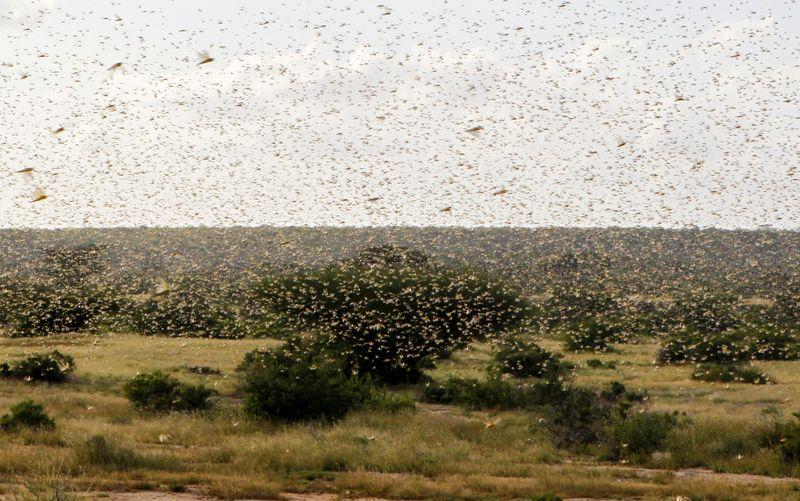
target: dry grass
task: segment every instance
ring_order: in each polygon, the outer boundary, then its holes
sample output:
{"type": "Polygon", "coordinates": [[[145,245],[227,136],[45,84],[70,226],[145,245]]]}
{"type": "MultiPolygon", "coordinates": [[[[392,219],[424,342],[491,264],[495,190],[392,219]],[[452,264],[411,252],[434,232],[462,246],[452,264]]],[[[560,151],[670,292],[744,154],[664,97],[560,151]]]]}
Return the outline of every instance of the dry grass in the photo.
{"type": "MultiPolygon", "coordinates": [[[[388,498],[523,498],[549,491],[572,497],[640,498],[655,499],[689,494],[709,499],[789,499],[798,497],[796,483],[753,480],[738,482],[733,492],[730,478],[709,476],[688,479],[668,473],[642,475],[631,469],[595,468],[576,463],[565,453],[553,448],[536,416],[510,412],[491,415],[497,425],[486,428],[487,413],[468,413],[456,408],[426,406],[397,414],[360,411],[333,425],[310,424],[290,425],[248,421],[239,410],[234,369],[248,350],[275,345],[276,341],[149,338],[131,335],[98,335],[80,334],[37,339],[0,339],[0,361],[29,352],[56,348],[74,356],[79,367],[72,382],[52,386],[0,381],[0,412],[24,397],[41,402],[58,424],[57,431],[0,435],[0,477],[5,483],[5,495],[33,499],[31,492],[104,491],[142,489],[184,490],[188,488],[223,498],[275,498],[282,492],[335,492],[345,497],[370,495],[388,498]],[[206,415],[138,416],[118,392],[123,381],[137,373],[158,368],[173,373],[182,380],[203,381],[219,390],[222,397],[218,410],[206,415]],[[78,459],[77,450],[93,434],[101,434],[122,449],[131,449],[138,459],[130,466],[111,467],[78,459]],[[185,372],[185,365],[208,365],[222,370],[220,375],[202,376],[185,372]],[[165,444],[158,437],[165,434],[171,435],[165,444]]],[[[582,383],[598,385],[615,379],[650,392],[653,407],[682,410],[713,427],[716,420],[734,429],[738,422],[768,419],[761,410],[768,405],[786,414],[796,409],[800,378],[790,363],[761,363],[779,384],[766,386],[708,384],[690,380],[688,368],[652,366],[655,344],[623,345],[617,351],[599,357],[618,361],[618,369],[587,369],[584,361],[597,355],[566,355],[578,365],[577,376],[582,383]]],[[[479,376],[490,355],[489,347],[480,346],[442,362],[433,375],[440,378],[452,373],[479,376]]],[[[732,471],[767,471],[772,457],[751,456],[744,463],[721,466],[732,471]]],[[[559,343],[544,341],[546,348],[557,349],[559,343]]]]}

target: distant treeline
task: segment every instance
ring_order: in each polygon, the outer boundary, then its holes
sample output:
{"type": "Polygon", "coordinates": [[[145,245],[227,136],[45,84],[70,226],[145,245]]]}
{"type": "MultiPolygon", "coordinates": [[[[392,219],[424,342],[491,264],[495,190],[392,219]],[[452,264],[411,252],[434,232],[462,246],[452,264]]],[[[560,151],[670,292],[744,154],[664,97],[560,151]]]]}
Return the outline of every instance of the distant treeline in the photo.
{"type": "Polygon", "coordinates": [[[103,250],[105,280],[126,281],[133,277],[190,274],[223,273],[232,277],[268,266],[279,268],[294,265],[317,266],[353,255],[365,247],[387,244],[401,245],[418,249],[441,261],[484,268],[505,277],[531,293],[542,293],[569,281],[584,287],[610,289],[622,294],[660,295],[697,286],[718,289],[746,297],[772,297],[798,275],[800,232],[693,229],[676,230],[649,228],[472,228],[312,228],[238,227],[234,228],[144,228],[40,230],[0,230],[0,273],[7,275],[32,275],[52,260],[53,249],[89,246],[103,250]]]}

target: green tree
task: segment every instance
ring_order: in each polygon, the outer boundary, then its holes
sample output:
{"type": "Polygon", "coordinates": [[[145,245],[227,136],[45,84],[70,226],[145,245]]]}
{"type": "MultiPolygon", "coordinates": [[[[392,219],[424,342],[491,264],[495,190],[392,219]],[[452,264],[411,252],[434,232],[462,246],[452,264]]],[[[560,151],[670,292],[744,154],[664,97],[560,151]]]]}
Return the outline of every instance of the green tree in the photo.
{"type": "Polygon", "coordinates": [[[261,282],[257,287],[258,296],[271,308],[295,320],[302,326],[317,329],[330,348],[337,350],[351,369],[362,375],[369,374],[382,381],[395,382],[420,379],[423,361],[437,358],[443,354],[520,324],[525,316],[528,304],[520,295],[500,282],[484,274],[468,270],[457,270],[439,266],[426,268],[364,265],[352,262],[345,262],[314,270],[301,270],[261,282]]]}

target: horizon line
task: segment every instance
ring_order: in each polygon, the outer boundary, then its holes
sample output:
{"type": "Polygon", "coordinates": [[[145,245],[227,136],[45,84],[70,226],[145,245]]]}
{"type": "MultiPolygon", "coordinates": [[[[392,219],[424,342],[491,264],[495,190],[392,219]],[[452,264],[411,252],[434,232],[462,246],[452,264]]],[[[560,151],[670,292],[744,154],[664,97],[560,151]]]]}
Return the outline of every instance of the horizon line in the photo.
{"type": "Polygon", "coordinates": [[[34,232],[39,231],[48,232],[91,230],[186,230],[191,229],[206,230],[258,229],[269,228],[291,230],[303,229],[308,230],[328,230],[332,229],[341,230],[351,229],[362,230],[396,230],[405,229],[428,230],[561,230],[569,229],[574,230],[655,230],[678,231],[706,231],[796,233],[800,232],[800,226],[795,228],[781,227],[770,225],[760,225],[756,227],[731,227],[691,225],[683,226],[631,225],[589,226],[576,225],[568,226],[543,225],[537,226],[529,225],[423,225],[312,225],[308,224],[278,225],[264,224],[260,225],[237,225],[215,226],[207,225],[161,226],[144,225],[138,226],[74,226],[52,227],[0,227],[1,232],[15,231],[34,232]]]}

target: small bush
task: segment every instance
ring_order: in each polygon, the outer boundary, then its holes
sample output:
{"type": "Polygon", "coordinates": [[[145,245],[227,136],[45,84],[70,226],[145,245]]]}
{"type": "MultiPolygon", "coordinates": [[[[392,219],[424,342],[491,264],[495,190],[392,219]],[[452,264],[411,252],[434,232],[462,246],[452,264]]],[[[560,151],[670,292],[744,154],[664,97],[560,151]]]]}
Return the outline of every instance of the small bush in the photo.
{"type": "Polygon", "coordinates": [[[559,496],[552,492],[542,494],[538,495],[534,495],[531,499],[531,501],[563,501],[563,498],[559,496]]]}
{"type": "Polygon", "coordinates": [[[609,344],[619,339],[619,330],[615,327],[607,323],[596,320],[586,320],[566,327],[567,335],[565,343],[565,349],[572,351],[592,351],[599,352],[606,351],[610,348],[609,344]]]}
{"type": "Polygon", "coordinates": [[[193,337],[234,338],[241,337],[242,333],[237,329],[232,313],[222,306],[223,302],[210,300],[209,293],[198,290],[189,289],[190,285],[187,283],[180,289],[172,291],[165,295],[151,297],[140,303],[131,305],[129,315],[131,325],[135,331],[147,335],[160,335],[174,337],[193,337]]]}
{"type": "Polygon", "coordinates": [[[585,361],[588,368],[602,368],[615,369],[617,366],[615,361],[609,361],[605,362],[599,359],[589,359],[585,361]]]}
{"type": "Polygon", "coordinates": [[[556,442],[562,446],[572,446],[596,443],[604,439],[610,424],[627,417],[632,406],[643,399],[643,394],[628,391],[621,383],[612,382],[608,389],[598,392],[583,387],[567,386],[557,380],[540,381],[533,384],[516,384],[491,375],[486,381],[469,378],[450,377],[445,383],[427,385],[422,396],[423,400],[433,403],[462,405],[472,409],[523,409],[536,411],[543,416],[556,442]]]}
{"type": "Polygon", "coordinates": [[[351,410],[358,408],[374,399],[374,387],[370,380],[354,374],[348,375],[342,365],[299,338],[291,338],[279,349],[268,351],[258,351],[248,354],[238,369],[243,372],[242,378],[246,412],[252,416],[294,421],[317,419],[337,420],[351,410]]]}
{"type": "Polygon", "coordinates": [[[674,325],[707,333],[721,333],[735,328],[739,323],[735,310],[737,298],[730,294],[707,290],[685,292],[678,294],[669,311],[672,317],[674,325]]]}
{"type": "Polygon", "coordinates": [[[218,392],[201,385],[193,385],[181,382],[163,373],[157,371],[147,374],[139,374],[124,384],[123,391],[125,395],[137,409],[146,412],[157,413],[202,411],[211,408],[213,404],[212,399],[218,392]]]}
{"type": "Polygon", "coordinates": [[[784,281],[784,288],[776,294],[774,308],[777,312],[777,315],[783,323],[796,324],[800,321],[800,282],[796,279],[788,279],[784,281]]]}
{"type": "Polygon", "coordinates": [[[568,365],[560,360],[561,356],[546,351],[532,341],[517,337],[513,337],[503,341],[495,354],[495,369],[501,373],[523,378],[528,377],[553,378],[569,369],[568,365]]]}
{"type": "Polygon", "coordinates": [[[677,423],[677,415],[673,413],[657,412],[646,412],[633,414],[611,425],[609,436],[609,445],[611,449],[611,453],[614,458],[628,457],[641,459],[661,448],[670,432],[677,423]]]}
{"type": "Polygon", "coordinates": [[[534,403],[529,397],[529,385],[523,384],[514,384],[495,375],[483,380],[451,376],[447,381],[441,384],[432,383],[425,386],[422,400],[433,403],[461,405],[473,409],[515,409],[526,408],[534,403]]]}
{"type": "Polygon", "coordinates": [[[16,431],[22,428],[45,429],[55,429],[55,423],[45,412],[42,404],[37,404],[30,400],[24,400],[12,406],[9,413],[0,417],[0,429],[6,432],[16,431]]]}
{"type": "Polygon", "coordinates": [[[554,326],[562,323],[573,324],[589,320],[610,318],[618,313],[620,309],[618,301],[611,296],[603,292],[587,288],[578,288],[571,286],[556,288],[545,302],[544,307],[549,325],[554,326]]]}
{"type": "Polygon", "coordinates": [[[547,404],[543,409],[550,430],[557,444],[564,447],[582,446],[602,441],[606,435],[609,424],[625,418],[634,404],[643,400],[644,394],[628,391],[622,383],[614,381],[604,390],[597,392],[587,388],[572,386],[561,386],[556,388],[547,404]]]}
{"type": "Polygon", "coordinates": [[[102,435],[94,435],[89,438],[75,447],[78,463],[99,466],[113,470],[125,470],[138,467],[143,466],[145,462],[143,458],[132,449],[120,445],[113,441],[109,440],[102,435]]]}
{"type": "Polygon", "coordinates": [[[75,363],[72,357],[55,350],[48,353],[34,354],[16,362],[0,364],[0,376],[7,378],[12,378],[23,379],[27,381],[42,381],[52,383],[64,382],[75,369],[75,363]]]}
{"type": "Polygon", "coordinates": [[[657,356],[657,361],[667,364],[689,362],[695,363],[710,362],[733,364],[751,360],[787,360],[800,358],[800,346],[797,335],[785,329],[766,326],[746,326],[723,332],[706,332],[690,329],[680,330],[667,338],[657,356]]]}
{"type": "Polygon", "coordinates": [[[767,384],[773,382],[769,376],[761,370],[755,367],[748,367],[740,365],[728,364],[705,363],[697,365],[692,373],[692,379],[710,382],[731,382],[755,384],[767,384]]]}
{"type": "Polygon", "coordinates": [[[796,328],[761,323],[756,325],[744,326],[737,330],[736,335],[746,345],[749,357],[754,360],[795,360],[800,358],[800,339],[796,328]]]}
{"type": "Polygon", "coordinates": [[[90,321],[105,310],[108,306],[108,302],[98,291],[82,288],[54,289],[43,284],[27,283],[20,283],[15,286],[14,291],[5,298],[5,303],[7,330],[10,337],[35,337],[83,330],[89,325],[90,321]]]}
{"type": "Polygon", "coordinates": [[[719,333],[704,333],[696,330],[684,329],[668,337],[663,344],[657,355],[657,362],[669,364],[687,362],[699,363],[703,362],[734,363],[749,359],[748,351],[731,332],[719,333]]]}
{"type": "Polygon", "coordinates": [[[794,421],[775,422],[772,427],[765,431],[760,438],[761,445],[769,448],[776,449],[787,463],[796,464],[800,463],[800,412],[793,413],[794,421]]]}

